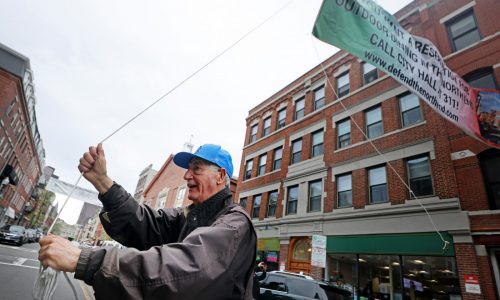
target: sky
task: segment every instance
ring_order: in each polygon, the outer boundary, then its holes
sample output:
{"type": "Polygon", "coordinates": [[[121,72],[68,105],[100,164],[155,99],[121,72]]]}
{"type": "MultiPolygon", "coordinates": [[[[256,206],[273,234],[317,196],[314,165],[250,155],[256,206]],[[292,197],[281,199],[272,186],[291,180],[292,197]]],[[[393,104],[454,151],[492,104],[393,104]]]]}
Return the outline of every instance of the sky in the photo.
{"type": "MultiPolygon", "coordinates": [[[[37,121],[46,152],[46,165],[52,166],[61,180],[74,184],[79,176],[77,168],[79,158],[91,145],[95,145],[130,119],[229,47],[247,33],[251,33],[157,104],[104,143],[109,176],[133,194],[141,171],[150,164],[158,170],[170,154],[182,151],[184,143],[191,140],[196,148],[205,143],[220,144],[231,153],[235,169],[234,175],[238,176],[246,127],[246,118],[250,110],[339,50],[312,38],[311,30],[322,1],[318,0],[244,0],[185,1],[147,0],[141,2],[125,0],[100,1],[96,0],[78,1],[56,0],[37,1],[19,0],[0,0],[0,42],[29,58],[34,75],[37,121]],[[255,28],[271,16],[269,20],[255,30],[255,28]]],[[[410,1],[378,0],[377,3],[393,14],[410,1]]],[[[93,188],[82,180],[81,187],[93,188]]]]}

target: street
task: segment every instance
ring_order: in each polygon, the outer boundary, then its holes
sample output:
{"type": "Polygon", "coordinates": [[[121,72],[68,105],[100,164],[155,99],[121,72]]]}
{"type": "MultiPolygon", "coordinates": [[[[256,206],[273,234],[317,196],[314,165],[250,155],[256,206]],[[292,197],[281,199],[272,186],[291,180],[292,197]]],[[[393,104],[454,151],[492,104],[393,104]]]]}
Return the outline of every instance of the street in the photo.
{"type": "MultiPolygon", "coordinates": [[[[39,247],[39,243],[29,243],[20,247],[2,244],[0,244],[0,281],[2,288],[0,294],[0,299],[11,300],[18,300],[33,299],[32,294],[34,284],[38,277],[39,269],[39,262],[37,258],[39,247]]],[[[61,273],[58,277],[58,283],[54,294],[53,299],[58,300],[69,300],[74,299],[73,293],[64,275],[61,273]]],[[[82,281],[74,279],[74,274],[67,274],[71,280],[77,291],[79,300],[94,300],[93,291],[91,287],[87,285],[82,281]]]]}

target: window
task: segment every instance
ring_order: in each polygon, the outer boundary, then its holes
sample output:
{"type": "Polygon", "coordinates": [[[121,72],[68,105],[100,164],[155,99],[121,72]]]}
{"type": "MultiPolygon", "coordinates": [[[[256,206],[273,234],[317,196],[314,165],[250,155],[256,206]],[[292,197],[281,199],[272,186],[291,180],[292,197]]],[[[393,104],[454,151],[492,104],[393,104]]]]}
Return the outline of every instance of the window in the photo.
{"type": "Polygon", "coordinates": [[[433,189],[429,158],[428,156],[424,156],[407,160],[407,165],[409,177],[409,184],[412,191],[414,195],[418,197],[421,196],[433,195],[433,189]]]}
{"type": "Polygon", "coordinates": [[[364,84],[367,84],[377,79],[378,77],[377,71],[376,67],[366,62],[362,64],[363,70],[363,74],[364,84]]]}
{"type": "Polygon", "coordinates": [[[466,47],[480,40],[481,38],[474,15],[472,10],[470,10],[454,18],[447,23],[448,32],[452,45],[453,50],[457,51],[466,47]]]}
{"type": "Polygon", "coordinates": [[[385,166],[373,168],[368,170],[369,182],[370,203],[376,203],[387,202],[388,200],[387,188],[386,171],[385,166]]]}
{"type": "Polygon", "coordinates": [[[247,160],[246,165],[244,179],[250,179],[252,174],[253,164],[253,159],[249,159],[251,160],[247,160]]]}
{"type": "Polygon", "coordinates": [[[480,161],[482,172],[490,206],[490,209],[495,210],[500,209],[500,172],[497,171],[500,170],[500,151],[496,149],[489,149],[479,154],[478,157],[480,161]]]}
{"type": "Polygon", "coordinates": [[[321,130],[314,132],[312,135],[312,153],[311,151],[312,157],[323,155],[323,139],[324,137],[323,130],[321,130]]]}
{"type": "Polygon", "coordinates": [[[255,195],[254,198],[253,206],[252,211],[252,218],[259,218],[259,213],[261,201],[261,195],[255,195]]]}
{"type": "Polygon", "coordinates": [[[274,157],[273,166],[273,170],[277,170],[281,168],[282,154],[282,147],[281,147],[274,149],[274,157]]]}
{"type": "Polygon", "coordinates": [[[243,207],[245,210],[247,206],[247,197],[243,197],[245,198],[241,198],[239,203],[241,207],[243,207]]]}
{"type": "Polygon", "coordinates": [[[264,122],[263,134],[262,135],[263,137],[268,135],[270,133],[271,123],[271,117],[269,117],[265,119],[264,122]]]}
{"type": "Polygon", "coordinates": [[[478,70],[464,76],[464,80],[465,80],[472,86],[476,88],[484,88],[497,89],[497,86],[494,74],[492,68],[487,68],[478,70]]]}
{"type": "Polygon", "coordinates": [[[295,104],[295,120],[297,120],[303,117],[304,115],[304,105],[305,101],[303,96],[302,98],[296,101],[295,104]]]}
{"type": "Polygon", "coordinates": [[[338,77],[337,80],[337,94],[338,98],[340,98],[348,94],[349,92],[349,73],[344,73],[344,74],[338,77]]]}
{"type": "Polygon", "coordinates": [[[257,172],[257,176],[263,175],[265,173],[265,169],[266,165],[267,156],[266,154],[259,156],[259,166],[257,172]]]}
{"type": "Polygon", "coordinates": [[[294,185],[296,186],[292,186],[288,187],[287,200],[287,215],[292,214],[296,214],[297,210],[298,196],[298,192],[299,188],[298,185],[294,185]]]}
{"type": "Polygon", "coordinates": [[[325,90],[324,86],[321,86],[321,87],[315,90],[314,91],[314,110],[317,110],[325,106],[325,90]]]}
{"type": "Polygon", "coordinates": [[[254,124],[251,128],[249,143],[251,143],[255,141],[256,141],[257,132],[258,128],[258,127],[257,123],[255,126],[254,124]]]}
{"type": "Polygon", "coordinates": [[[285,125],[286,113],[286,108],[284,108],[278,111],[277,129],[283,128],[286,124],[285,125]]]}
{"type": "Polygon", "coordinates": [[[159,209],[165,207],[165,204],[167,199],[168,189],[167,190],[163,189],[158,195],[157,201],[157,205],[156,208],[159,209]]]}
{"type": "Polygon", "coordinates": [[[301,161],[302,145],[302,139],[298,139],[292,142],[292,149],[291,164],[294,164],[301,161]]]}
{"type": "Polygon", "coordinates": [[[342,148],[347,146],[350,145],[350,132],[351,128],[350,123],[350,119],[346,119],[346,120],[338,122],[337,125],[338,144],[338,148],[342,148]]]}
{"type": "Polygon", "coordinates": [[[347,174],[343,175],[339,175],[336,180],[337,184],[337,195],[338,207],[345,207],[352,206],[352,175],[350,174],[347,174]]]}
{"type": "Polygon", "coordinates": [[[310,182],[309,187],[309,201],[308,205],[309,209],[309,212],[316,212],[321,210],[321,205],[322,187],[322,183],[321,179],[316,181],[310,182]]]}
{"type": "Polygon", "coordinates": [[[402,126],[405,127],[422,121],[423,119],[418,97],[414,94],[409,94],[399,98],[400,102],[400,108],[402,116],[402,126]]]}
{"type": "Polygon", "coordinates": [[[182,207],[183,202],[185,194],[186,188],[187,187],[182,187],[178,189],[178,191],[177,196],[173,207],[182,207]]]}
{"type": "Polygon", "coordinates": [[[267,217],[274,217],[275,215],[277,202],[278,196],[278,192],[277,190],[275,191],[269,192],[268,197],[268,202],[267,217]]]}
{"type": "Polygon", "coordinates": [[[381,107],[377,107],[375,108],[365,112],[366,117],[367,129],[367,134],[368,138],[374,138],[379,136],[383,134],[382,119],[381,111],[381,107]]]}

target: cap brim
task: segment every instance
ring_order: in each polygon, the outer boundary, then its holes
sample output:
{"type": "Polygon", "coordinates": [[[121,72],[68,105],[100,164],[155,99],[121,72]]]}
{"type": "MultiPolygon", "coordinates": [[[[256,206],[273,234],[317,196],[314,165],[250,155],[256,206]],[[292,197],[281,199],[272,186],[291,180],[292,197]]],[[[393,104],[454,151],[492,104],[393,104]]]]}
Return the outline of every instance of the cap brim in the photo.
{"type": "Polygon", "coordinates": [[[176,154],[173,159],[175,164],[180,167],[183,168],[188,169],[190,161],[197,156],[189,152],[180,152],[176,154]]]}

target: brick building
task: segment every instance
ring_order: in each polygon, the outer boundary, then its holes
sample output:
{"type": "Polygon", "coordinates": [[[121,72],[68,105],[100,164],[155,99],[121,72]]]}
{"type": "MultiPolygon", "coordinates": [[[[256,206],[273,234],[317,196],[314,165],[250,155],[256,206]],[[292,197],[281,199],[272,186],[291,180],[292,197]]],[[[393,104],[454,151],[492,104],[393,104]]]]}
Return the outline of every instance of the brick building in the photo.
{"type": "MultiPolygon", "coordinates": [[[[444,119],[421,100],[384,73],[344,51],[340,51],[249,111],[239,177],[237,197],[252,217],[258,233],[258,260],[266,260],[271,268],[308,273],[317,278],[341,285],[360,297],[387,299],[498,299],[500,286],[499,260],[500,256],[500,152],[477,141],[444,119]],[[311,265],[312,235],[326,235],[326,260],[324,268],[311,265]],[[408,187],[412,189],[416,197],[410,195],[408,187]]],[[[407,31],[430,40],[438,47],[448,67],[476,87],[498,88],[500,77],[500,24],[497,20],[500,4],[498,0],[416,0],[394,14],[407,31]]]]}
{"type": "Polygon", "coordinates": [[[35,108],[36,100],[34,91],[33,74],[31,70],[29,59],[4,45],[0,43],[0,184],[0,224],[18,222],[24,225],[28,220],[24,212],[30,212],[35,205],[36,197],[36,186],[41,175],[45,162],[45,155],[41,137],[38,130],[35,108]]]}

